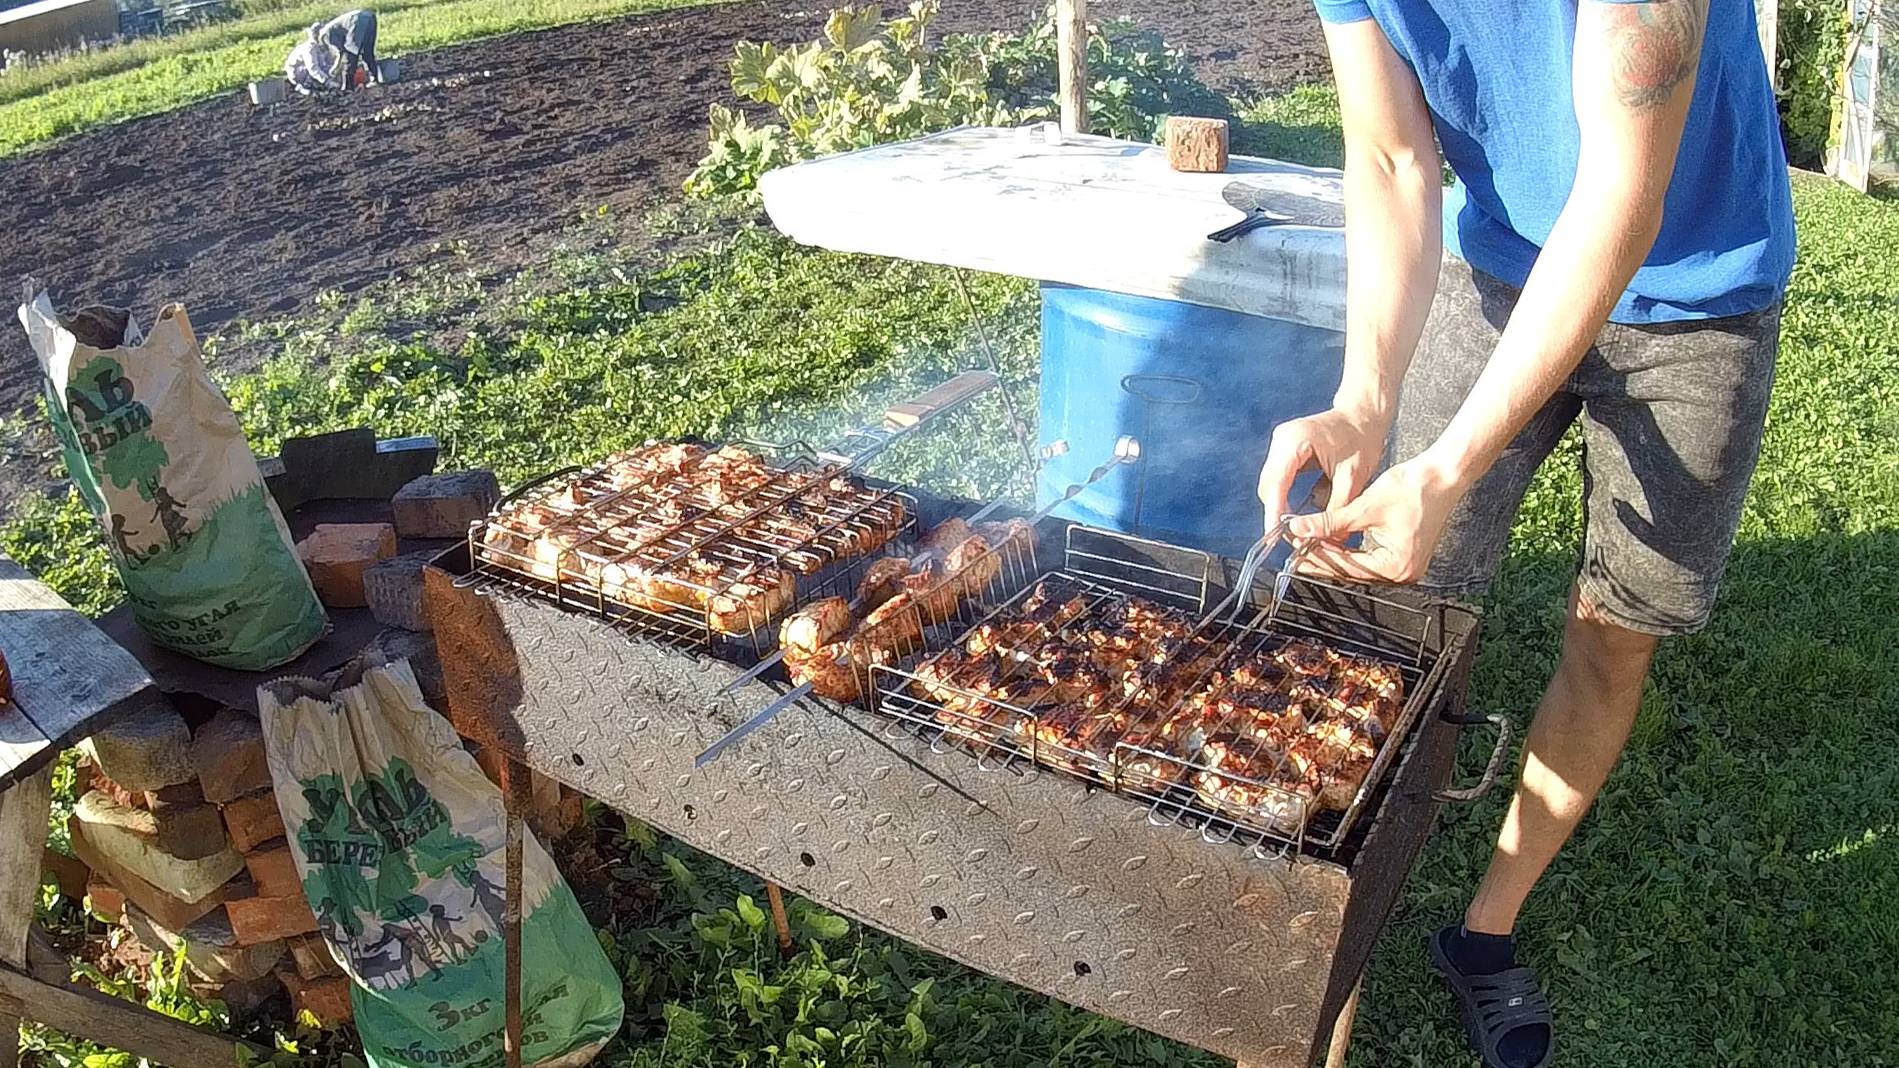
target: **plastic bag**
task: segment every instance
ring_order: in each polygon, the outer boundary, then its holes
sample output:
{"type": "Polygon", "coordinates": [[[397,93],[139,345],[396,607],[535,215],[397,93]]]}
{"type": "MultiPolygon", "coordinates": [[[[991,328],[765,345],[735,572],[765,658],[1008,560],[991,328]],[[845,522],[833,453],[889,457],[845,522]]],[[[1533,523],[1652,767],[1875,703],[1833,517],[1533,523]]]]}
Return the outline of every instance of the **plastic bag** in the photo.
{"type": "Polygon", "coordinates": [[[137,620],[156,643],[222,667],[257,671],[294,659],[325,633],[327,619],[230,406],[203,369],[199,347],[181,305],[163,308],[149,336],[142,336],[125,311],[92,307],[62,320],[43,291],[18,309],[43,372],[47,407],[73,483],[108,535],[108,545],[137,620]]]}
{"type": "MultiPolygon", "coordinates": [[[[258,690],[271,776],[300,876],[323,938],[353,981],[353,1010],[367,1058],[374,1068],[501,1065],[504,1006],[502,935],[505,831],[503,801],[444,719],[427,707],[406,659],[331,684],[305,678],[282,679],[258,690]]],[[[540,844],[524,829],[522,945],[523,1064],[550,1067],[584,1064],[617,1032],[623,1013],[622,985],[571,891],[540,844]]]]}

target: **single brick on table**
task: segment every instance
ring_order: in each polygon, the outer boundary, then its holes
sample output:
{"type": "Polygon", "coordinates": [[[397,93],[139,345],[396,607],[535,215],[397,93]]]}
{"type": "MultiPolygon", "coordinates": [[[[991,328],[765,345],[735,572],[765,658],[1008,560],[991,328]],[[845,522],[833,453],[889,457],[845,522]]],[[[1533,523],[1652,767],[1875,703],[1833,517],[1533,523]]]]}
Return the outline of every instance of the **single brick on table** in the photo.
{"type": "Polygon", "coordinates": [[[367,605],[364,589],[365,574],[372,565],[396,556],[396,531],[392,525],[384,523],[319,524],[296,547],[320,600],[327,606],[338,608],[359,608],[367,605]]]}
{"type": "Polygon", "coordinates": [[[242,853],[249,853],[268,842],[285,836],[286,832],[273,792],[268,789],[261,792],[245,795],[228,802],[222,806],[223,819],[233,847],[242,853]]]}
{"type": "Polygon", "coordinates": [[[201,790],[207,800],[222,804],[271,786],[262,733],[255,715],[228,707],[199,727],[191,741],[191,760],[197,771],[201,790]]]}
{"type": "Polygon", "coordinates": [[[364,574],[364,590],[367,606],[376,621],[386,626],[427,633],[431,628],[423,610],[423,573],[429,561],[435,554],[432,549],[402,554],[374,565],[364,574]]]}
{"type": "Polygon", "coordinates": [[[461,538],[467,535],[470,524],[486,517],[500,498],[497,477],[485,469],[422,476],[403,486],[394,496],[392,502],[396,529],[404,538],[461,538]]]}

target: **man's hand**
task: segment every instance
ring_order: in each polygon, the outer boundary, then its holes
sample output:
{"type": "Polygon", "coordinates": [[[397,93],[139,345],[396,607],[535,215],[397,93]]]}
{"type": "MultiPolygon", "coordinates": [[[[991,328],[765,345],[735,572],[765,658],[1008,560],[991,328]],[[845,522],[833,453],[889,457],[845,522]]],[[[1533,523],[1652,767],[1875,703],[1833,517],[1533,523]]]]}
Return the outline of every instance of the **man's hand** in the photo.
{"type": "Polygon", "coordinates": [[[1381,461],[1390,424],[1390,415],[1370,408],[1335,407],[1311,416],[1287,421],[1275,428],[1257,490],[1265,511],[1265,528],[1272,531],[1292,504],[1289,499],[1296,477],[1315,464],[1331,483],[1330,503],[1334,506],[1350,503],[1365,487],[1381,461]]]}
{"type": "Polygon", "coordinates": [[[1296,517],[1290,522],[1289,536],[1306,551],[1298,569],[1306,573],[1360,582],[1408,584],[1422,579],[1451,512],[1466,489],[1428,454],[1391,467],[1356,498],[1333,506],[1319,514],[1296,517]],[[1359,549],[1346,548],[1344,543],[1353,533],[1362,536],[1359,549]]]}

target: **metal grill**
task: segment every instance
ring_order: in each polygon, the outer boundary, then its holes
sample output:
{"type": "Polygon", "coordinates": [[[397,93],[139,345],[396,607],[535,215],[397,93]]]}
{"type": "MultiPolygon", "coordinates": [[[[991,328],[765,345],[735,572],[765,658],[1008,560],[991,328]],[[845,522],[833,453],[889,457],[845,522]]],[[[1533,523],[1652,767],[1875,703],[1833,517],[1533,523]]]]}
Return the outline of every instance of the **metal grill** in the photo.
{"type": "Polygon", "coordinates": [[[1216,557],[1078,525],[1067,531],[1061,567],[1013,589],[949,642],[930,646],[937,654],[913,666],[876,666],[875,707],[942,743],[972,747],[988,762],[1053,767],[1148,805],[1153,822],[1197,827],[1212,840],[1240,839],[1261,853],[1335,850],[1344,842],[1424,708],[1434,700],[1445,670],[1443,658],[1433,656],[1432,614],[1358,590],[1297,578],[1278,602],[1267,585],[1243,592],[1242,612],[1210,614],[1227,592],[1228,565],[1216,557]],[[1300,639],[1398,672],[1404,694],[1355,784],[1328,782],[1324,771],[1317,789],[1296,786],[1289,748],[1274,750],[1258,731],[1249,737],[1231,709],[1214,719],[1188,703],[1192,694],[1220,696],[1237,668],[1300,639]],[[945,685],[929,666],[965,646],[987,626],[1023,619],[1033,598],[1068,606],[1037,632],[1043,639],[1068,637],[1081,629],[1143,609],[1177,617],[1185,629],[1162,655],[1134,675],[1121,696],[1089,708],[1049,700],[1021,666],[982,692],[945,685]],[[1218,761],[1208,739],[1225,739],[1218,761]]]}
{"type": "Polygon", "coordinates": [[[769,646],[772,621],[803,602],[852,587],[868,562],[879,554],[906,550],[916,535],[916,502],[909,493],[871,487],[849,473],[850,458],[817,454],[806,446],[753,443],[716,450],[651,443],[593,466],[556,471],[519,489],[468,532],[469,554],[476,565],[462,584],[524,592],[606,619],[630,633],[683,646],[724,647],[757,654],[769,646]]]}

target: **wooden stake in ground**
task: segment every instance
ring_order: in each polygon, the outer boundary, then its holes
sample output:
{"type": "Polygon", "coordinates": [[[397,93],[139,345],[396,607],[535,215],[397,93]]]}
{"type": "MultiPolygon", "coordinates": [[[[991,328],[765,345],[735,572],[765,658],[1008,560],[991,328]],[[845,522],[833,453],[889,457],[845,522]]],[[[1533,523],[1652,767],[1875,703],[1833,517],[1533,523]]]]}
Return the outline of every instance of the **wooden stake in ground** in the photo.
{"type": "Polygon", "coordinates": [[[1057,0],[1058,59],[1060,126],[1064,136],[1089,133],[1086,96],[1088,80],[1086,60],[1086,0],[1057,0]]]}

